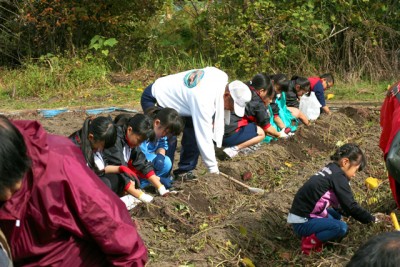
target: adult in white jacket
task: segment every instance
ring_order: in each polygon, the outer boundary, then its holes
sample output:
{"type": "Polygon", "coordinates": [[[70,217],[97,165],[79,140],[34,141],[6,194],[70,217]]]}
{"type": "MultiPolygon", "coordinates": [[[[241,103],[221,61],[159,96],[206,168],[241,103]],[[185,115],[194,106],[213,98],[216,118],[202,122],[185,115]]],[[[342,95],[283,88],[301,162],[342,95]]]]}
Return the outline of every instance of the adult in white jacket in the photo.
{"type": "MultiPolygon", "coordinates": [[[[195,69],[159,78],[145,89],[141,98],[141,103],[143,111],[155,105],[162,107],[174,108],[181,116],[185,118],[185,127],[182,138],[180,160],[178,164],[178,169],[174,171],[175,176],[182,177],[190,179],[194,178],[192,171],[196,167],[199,153],[201,156],[210,173],[218,173],[219,171],[214,148],[214,141],[218,147],[221,147],[224,130],[224,118],[226,122],[229,120],[230,111],[234,111],[238,116],[243,116],[246,103],[251,100],[251,93],[248,87],[244,83],[237,81],[228,84],[228,75],[224,72],[214,67],[207,67],[203,69],[195,69]]],[[[175,143],[171,142],[167,153],[172,159],[176,148],[176,138],[175,143]]]]}

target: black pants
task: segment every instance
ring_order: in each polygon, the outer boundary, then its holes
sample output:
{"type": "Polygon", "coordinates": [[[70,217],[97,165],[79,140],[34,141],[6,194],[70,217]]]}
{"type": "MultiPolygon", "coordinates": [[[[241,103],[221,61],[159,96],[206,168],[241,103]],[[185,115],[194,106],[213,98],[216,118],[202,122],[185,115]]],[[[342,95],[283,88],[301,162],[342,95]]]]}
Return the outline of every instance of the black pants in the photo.
{"type": "Polygon", "coordinates": [[[115,193],[119,196],[123,193],[124,188],[126,184],[124,177],[120,174],[105,174],[98,177],[115,193]]]}

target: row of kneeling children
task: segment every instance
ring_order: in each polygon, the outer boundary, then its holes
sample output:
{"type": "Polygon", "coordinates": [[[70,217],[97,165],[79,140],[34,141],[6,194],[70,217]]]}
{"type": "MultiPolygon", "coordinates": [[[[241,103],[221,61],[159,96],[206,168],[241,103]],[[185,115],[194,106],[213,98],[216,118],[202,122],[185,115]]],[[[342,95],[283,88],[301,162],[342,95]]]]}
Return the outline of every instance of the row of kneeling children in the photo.
{"type": "MultiPolygon", "coordinates": [[[[109,117],[87,118],[82,128],[70,135],[70,139],[81,148],[88,165],[112,191],[119,195],[128,194],[122,198],[131,208],[138,200],[149,203],[153,197],[141,190],[153,184],[161,196],[169,193],[174,178],[171,174],[176,144],[176,138],[185,128],[185,121],[188,125],[193,122],[172,108],[152,104],[146,106],[146,115],[138,114],[134,116],[124,115],[117,116],[114,121],[109,117]]],[[[263,141],[268,142],[275,138],[286,138],[293,135],[298,125],[297,119],[309,126],[309,120],[299,109],[299,98],[304,94],[309,94],[310,90],[321,93],[318,97],[324,99],[324,90],[332,86],[334,81],[332,75],[326,73],[320,77],[294,77],[288,80],[284,74],[267,75],[261,73],[256,75],[246,84],[238,81],[231,82],[229,86],[240,88],[252,97],[245,104],[241,114],[237,114],[237,109],[228,110],[228,118],[225,122],[222,144],[225,153],[231,158],[240,153],[246,154],[253,151],[263,141]]],[[[325,102],[321,101],[322,109],[327,108],[325,102]]],[[[199,71],[188,71],[197,75],[199,71]]],[[[189,102],[188,107],[196,105],[189,102]]],[[[203,77],[196,77],[197,82],[203,77]]]]}

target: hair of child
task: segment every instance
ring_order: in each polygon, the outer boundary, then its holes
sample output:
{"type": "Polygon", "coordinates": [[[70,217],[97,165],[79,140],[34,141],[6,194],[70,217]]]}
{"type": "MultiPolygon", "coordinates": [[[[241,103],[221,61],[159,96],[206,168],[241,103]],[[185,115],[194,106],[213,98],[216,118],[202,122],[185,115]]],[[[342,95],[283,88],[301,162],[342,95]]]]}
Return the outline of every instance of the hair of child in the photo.
{"type": "Polygon", "coordinates": [[[336,150],[334,154],[330,157],[331,160],[337,163],[339,163],[341,159],[346,158],[348,158],[351,164],[354,165],[360,165],[359,170],[360,171],[361,171],[366,167],[367,163],[366,157],[365,156],[363,152],[359,147],[358,145],[351,143],[349,143],[342,146],[336,150]]]}
{"type": "Polygon", "coordinates": [[[83,126],[78,132],[81,142],[81,149],[88,164],[90,168],[98,172],[98,171],[94,162],[94,156],[92,147],[89,138],[89,134],[93,134],[93,141],[104,141],[104,149],[111,147],[115,144],[117,136],[116,128],[111,118],[112,117],[107,117],[101,116],[93,119],[89,117],[84,121],[83,126]]]}
{"type": "Polygon", "coordinates": [[[273,98],[275,93],[270,77],[262,73],[259,73],[254,76],[253,76],[252,80],[247,83],[246,84],[250,87],[256,91],[263,90],[267,91],[266,92],[266,96],[270,98],[273,98]]]}
{"type": "Polygon", "coordinates": [[[145,111],[145,114],[149,115],[153,120],[153,121],[157,119],[160,120],[161,127],[165,127],[166,131],[170,134],[174,136],[178,136],[183,130],[184,126],[184,122],[182,118],[181,118],[176,110],[172,108],[162,108],[154,106],[149,108],[145,111]]]}
{"type": "Polygon", "coordinates": [[[320,79],[324,79],[329,83],[335,84],[334,83],[334,78],[332,74],[330,73],[325,73],[321,75],[320,74],[320,79]]]}
{"type": "Polygon", "coordinates": [[[146,140],[155,141],[156,136],[153,127],[153,120],[150,116],[143,114],[137,114],[132,117],[130,116],[122,115],[122,114],[117,116],[114,120],[114,121],[117,125],[121,125],[125,134],[129,126],[130,127],[131,127],[133,133],[141,137],[142,140],[146,140]]]}
{"type": "Polygon", "coordinates": [[[286,75],[282,73],[279,73],[275,74],[269,75],[269,77],[274,84],[278,84],[279,86],[280,82],[284,81],[288,79],[286,75]]]}

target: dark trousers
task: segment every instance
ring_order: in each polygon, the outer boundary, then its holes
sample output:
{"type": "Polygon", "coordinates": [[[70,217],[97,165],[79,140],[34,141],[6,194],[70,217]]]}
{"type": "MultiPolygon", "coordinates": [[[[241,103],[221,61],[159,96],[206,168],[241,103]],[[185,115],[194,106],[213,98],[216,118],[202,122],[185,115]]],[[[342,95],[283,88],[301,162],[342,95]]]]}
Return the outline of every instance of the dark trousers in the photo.
{"type": "Polygon", "coordinates": [[[112,190],[112,191],[118,195],[121,195],[124,187],[125,185],[124,179],[121,174],[104,174],[98,177],[112,190]]]}
{"type": "Polygon", "coordinates": [[[198,158],[200,154],[197,144],[193,124],[192,117],[183,117],[185,121],[185,125],[181,142],[180,160],[178,164],[178,169],[174,171],[174,174],[178,174],[187,172],[195,169],[198,162],[198,158]]]}

